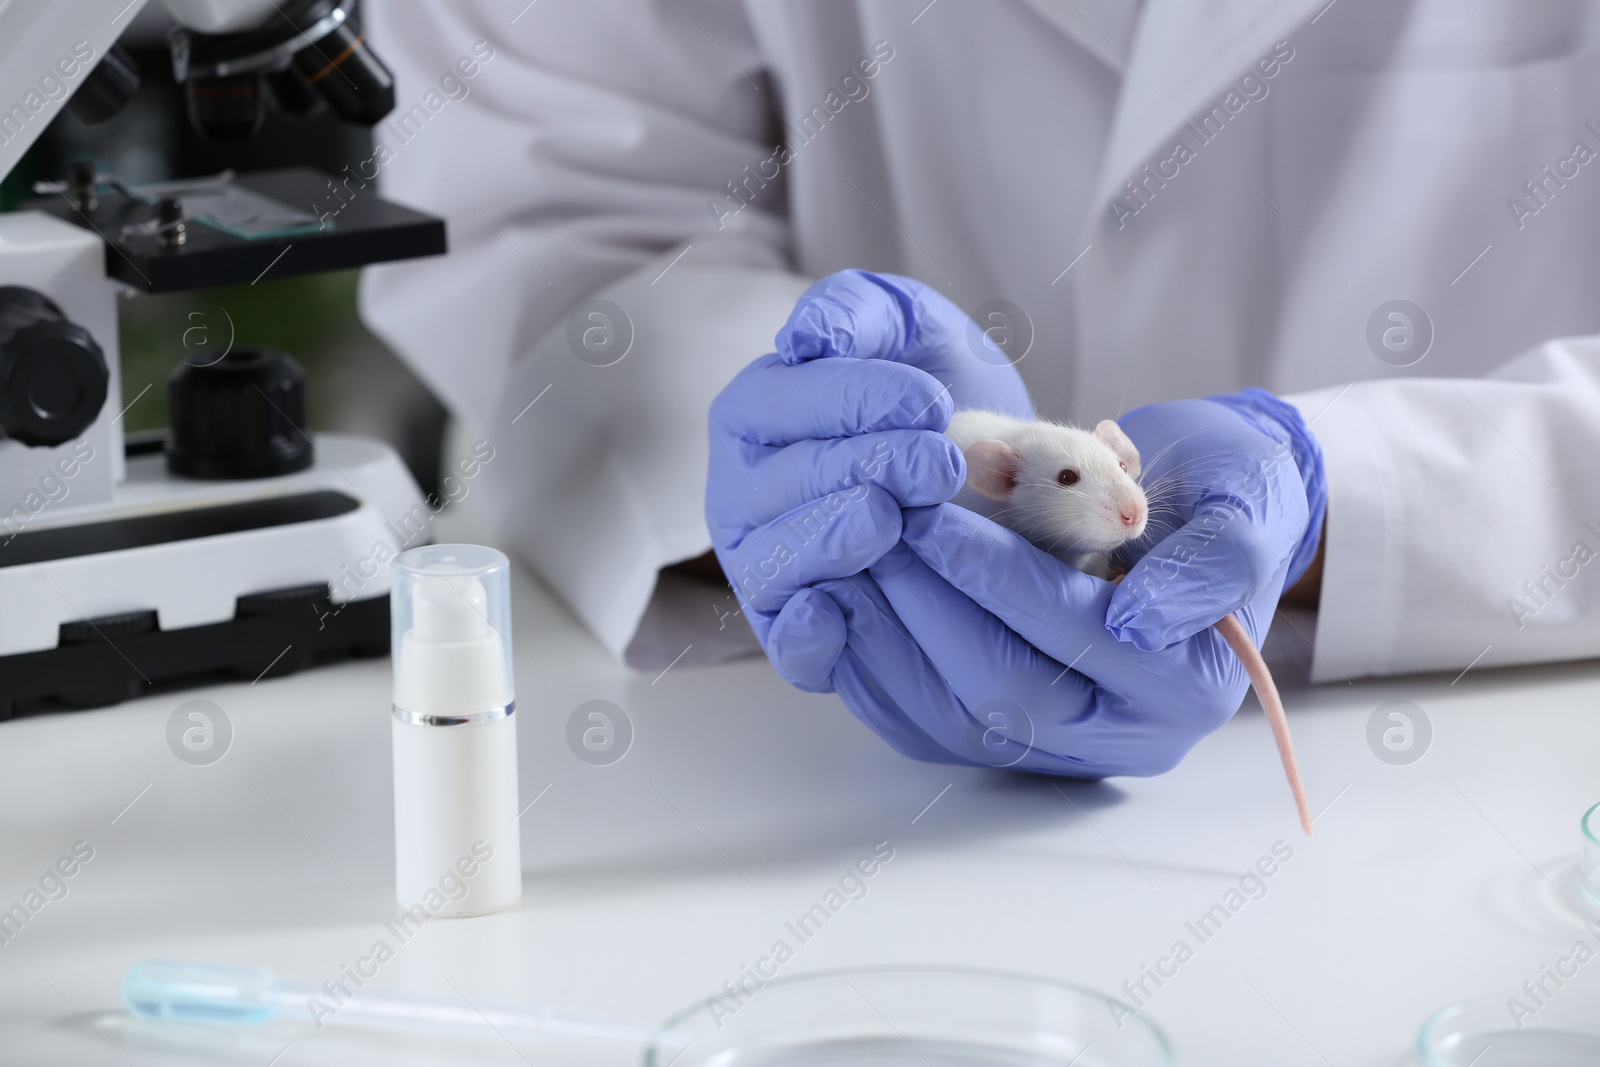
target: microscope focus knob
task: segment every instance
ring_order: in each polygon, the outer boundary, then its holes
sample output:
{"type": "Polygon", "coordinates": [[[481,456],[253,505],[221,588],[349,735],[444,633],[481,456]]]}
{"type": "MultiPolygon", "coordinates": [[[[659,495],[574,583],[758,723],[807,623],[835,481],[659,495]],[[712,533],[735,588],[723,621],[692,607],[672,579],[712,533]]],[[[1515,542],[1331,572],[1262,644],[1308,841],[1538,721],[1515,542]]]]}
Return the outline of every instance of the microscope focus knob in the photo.
{"type": "Polygon", "coordinates": [[[42,293],[23,287],[0,285],[0,429],[7,437],[29,446],[57,446],[80,435],[97,419],[106,398],[110,376],[103,352],[88,331],[67,319],[58,306],[42,293]]]}
{"type": "Polygon", "coordinates": [[[287,474],[310,467],[314,455],[305,428],[305,371],[288,354],[269,348],[239,348],[206,365],[181,363],[169,377],[169,415],[171,427],[166,447],[167,467],[173,474],[202,479],[249,479],[287,474]]]}

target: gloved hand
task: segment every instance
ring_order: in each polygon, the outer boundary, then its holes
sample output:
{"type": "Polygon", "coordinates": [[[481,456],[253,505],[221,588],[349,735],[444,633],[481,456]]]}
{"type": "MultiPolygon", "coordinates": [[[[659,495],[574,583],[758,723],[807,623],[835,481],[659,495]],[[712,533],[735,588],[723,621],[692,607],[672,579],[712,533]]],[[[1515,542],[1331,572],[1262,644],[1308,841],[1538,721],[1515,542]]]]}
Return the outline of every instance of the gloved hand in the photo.
{"type": "Polygon", "coordinates": [[[1163,772],[1236,711],[1249,684],[1242,666],[1210,625],[1235,611],[1259,644],[1282,589],[1312,559],[1326,501],[1320,451],[1295,410],[1255,390],[1233,397],[1155,405],[1130,414],[1121,422],[1146,458],[1155,516],[1162,525],[1130,553],[1141,558],[1120,587],[1083,575],[1004,528],[952,504],[906,511],[902,544],[884,555],[862,576],[818,583],[828,600],[813,606],[810,635],[821,633],[828,608],[839,610],[847,639],[835,661],[808,660],[797,652],[799,627],[781,654],[814,670],[828,669],[840,695],[857,716],[902,751],[917,758],[999,766],[1082,777],[1163,772]]]}
{"type": "Polygon", "coordinates": [[[964,460],[942,432],[956,403],[1031,416],[1032,406],[1018,374],[961,310],[933,290],[908,278],[850,270],[822,278],[801,297],[777,340],[777,352],[758,359],[738,375],[712,403],[708,429],[710,448],[706,512],[716,554],[754,629],[780,673],[802,689],[831,690],[831,666],[843,647],[845,625],[840,611],[813,583],[858,574],[900,540],[901,509],[948,501],[965,479],[964,460]]]}
{"type": "Polygon", "coordinates": [[[1274,598],[1303,574],[1316,555],[1327,504],[1327,487],[1320,447],[1295,408],[1261,389],[1248,389],[1238,394],[1150,405],[1129,413],[1119,421],[1144,458],[1143,486],[1153,506],[1146,533],[1123,554],[1134,566],[1114,595],[1106,621],[1111,633],[1145,651],[1164,648],[1197,633],[1270,588],[1274,598]]]}
{"type": "MultiPolygon", "coordinates": [[[[1284,581],[1313,558],[1323,499],[1320,452],[1293,410],[1263,394],[1149,407],[1124,420],[1151,474],[1173,498],[1160,531],[1197,520],[1131,574],[1118,621],[1128,641],[1117,640],[1107,622],[1118,588],[1083,575],[990,521],[951,505],[920,507],[952,496],[965,470],[942,436],[951,405],[925,377],[872,361],[909,364],[935,373],[959,404],[1032,415],[1022,384],[992,349],[973,359],[967,318],[932,291],[909,280],[848,272],[820,281],[799,303],[778,340],[779,352],[750,366],[713,404],[707,515],[719,557],[779,673],[803,689],[836,689],[855,715],[903,753],[921,759],[1002,766],[1085,777],[1155,773],[1170,768],[1201,738],[1234,714],[1248,684],[1241,667],[1209,624],[1236,608],[1258,643],[1284,581]],[[1232,500],[1249,529],[1206,525],[1232,500]],[[1290,440],[1292,461],[1251,464],[1290,440]],[[1218,558],[1232,568],[1215,579],[1199,571],[1218,558]],[[1279,569],[1268,568],[1275,546],[1286,553],[1279,569]],[[897,505],[907,507],[904,544],[897,505]]],[[[1149,553],[1154,535],[1131,549],[1149,553]]]]}

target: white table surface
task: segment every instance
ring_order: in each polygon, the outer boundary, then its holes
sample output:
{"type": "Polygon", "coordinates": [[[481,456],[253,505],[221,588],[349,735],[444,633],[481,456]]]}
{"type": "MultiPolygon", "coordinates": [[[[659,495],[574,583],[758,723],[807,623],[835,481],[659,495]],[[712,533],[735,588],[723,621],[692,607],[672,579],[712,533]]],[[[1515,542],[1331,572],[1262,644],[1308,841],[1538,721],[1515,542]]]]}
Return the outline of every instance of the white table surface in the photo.
{"type": "MultiPolygon", "coordinates": [[[[550,1001],[575,1012],[651,1023],[709,995],[755,960],[862,855],[887,840],[895,855],[782,972],[871,964],[938,963],[1027,971],[1115,992],[1187,934],[1186,928],[1279,840],[1294,857],[1152,997],[1145,1012],[1172,1037],[1181,1064],[1375,1067],[1406,1064],[1419,1021],[1464,996],[1510,997],[1586,933],[1569,906],[1581,812],[1600,797],[1600,666],[1587,664],[1290,690],[1291,719],[1318,823],[1314,841],[1301,837],[1264,720],[1254,702],[1165,777],[1086,784],[909,762],[873,737],[833,698],[789,690],[762,659],[643,677],[619,667],[529,575],[517,573],[514,589],[522,798],[542,794],[521,820],[525,894],[519,908],[487,917],[431,922],[384,967],[374,984],[474,999],[550,1001]],[[581,763],[565,742],[569,714],[596,697],[623,706],[637,731],[630,752],[609,767],[581,763]],[[1398,697],[1424,707],[1435,731],[1427,756],[1407,767],[1380,762],[1365,740],[1372,709],[1398,697]]],[[[8,907],[80,839],[95,855],[16,938],[0,947],[0,1065],[451,1063],[445,1050],[417,1041],[377,1048],[338,1034],[274,1026],[210,1043],[161,1039],[119,1013],[119,980],[130,963],[151,957],[270,966],[285,977],[321,983],[366,953],[394,914],[387,659],[0,724],[0,907],[8,907]],[[195,696],[223,707],[235,730],[227,756],[208,767],[180,763],[164,740],[169,713],[195,696]]],[[[523,1043],[475,1045],[465,1063],[636,1063],[635,1054],[523,1043]]],[[[1600,992],[1600,963],[1591,963],[1559,995],[1600,992]]]]}

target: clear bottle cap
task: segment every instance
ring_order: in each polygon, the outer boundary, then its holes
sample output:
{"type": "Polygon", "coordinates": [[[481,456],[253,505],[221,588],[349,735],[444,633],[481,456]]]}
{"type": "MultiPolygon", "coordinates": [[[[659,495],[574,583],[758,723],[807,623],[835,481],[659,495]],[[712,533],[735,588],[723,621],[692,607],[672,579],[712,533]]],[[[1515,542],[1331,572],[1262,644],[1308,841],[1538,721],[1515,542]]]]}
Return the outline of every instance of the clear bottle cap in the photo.
{"type": "Polygon", "coordinates": [[[503,553],[481,545],[445,544],[410,549],[397,557],[391,595],[393,702],[398,712],[412,716],[463,718],[484,715],[509,706],[514,698],[511,640],[509,562],[503,553]]]}

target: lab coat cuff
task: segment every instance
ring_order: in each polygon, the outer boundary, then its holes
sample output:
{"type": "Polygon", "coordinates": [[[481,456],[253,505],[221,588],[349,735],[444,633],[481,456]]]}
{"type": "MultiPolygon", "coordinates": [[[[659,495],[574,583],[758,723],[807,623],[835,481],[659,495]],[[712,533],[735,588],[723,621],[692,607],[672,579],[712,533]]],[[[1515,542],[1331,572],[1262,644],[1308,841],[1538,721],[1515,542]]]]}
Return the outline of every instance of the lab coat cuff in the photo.
{"type": "Polygon", "coordinates": [[[1365,388],[1355,385],[1284,397],[1301,415],[1321,446],[1327,483],[1324,561],[1311,672],[1312,682],[1347,680],[1386,671],[1396,645],[1395,622],[1399,617],[1398,547],[1393,536],[1402,523],[1400,499],[1390,473],[1396,468],[1383,435],[1360,401],[1365,388]]]}

